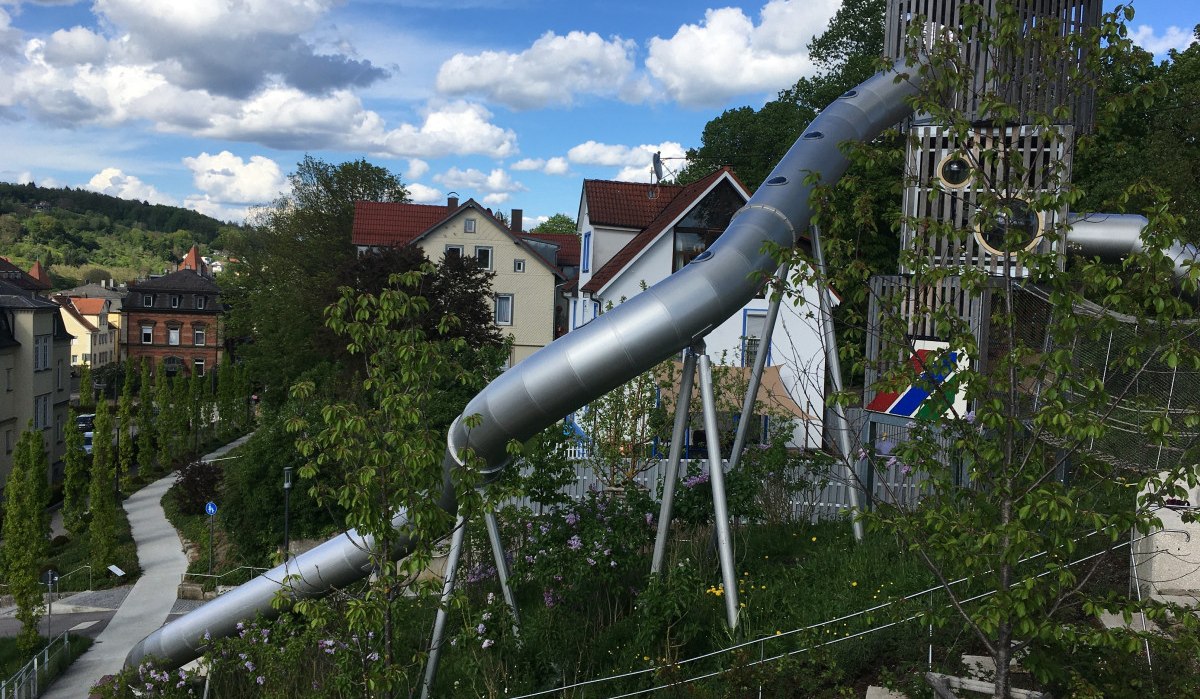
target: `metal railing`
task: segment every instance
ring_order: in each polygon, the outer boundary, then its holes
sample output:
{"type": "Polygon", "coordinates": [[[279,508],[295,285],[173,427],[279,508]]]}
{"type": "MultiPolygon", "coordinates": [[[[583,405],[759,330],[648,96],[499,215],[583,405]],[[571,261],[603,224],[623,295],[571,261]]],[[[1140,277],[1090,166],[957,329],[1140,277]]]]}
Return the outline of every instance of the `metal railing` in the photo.
{"type": "Polygon", "coordinates": [[[33,699],[39,696],[62,672],[70,664],[70,651],[69,632],[64,632],[48,643],[46,647],[36,653],[33,658],[12,676],[0,683],[0,699],[33,699]]]}
{"type": "Polygon", "coordinates": [[[231,570],[216,574],[190,573],[186,572],[181,575],[181,583],[199,583],[206,589],[215,589],[220,585],[226,584],[235,585],[246,582],[258,575],[269,570],[270,568],[249,566],[241,566],[231,570]]]}
{"type": "Polygon", "coordinates": [[[86,590],[92,590],[92,566],[89,564],[84,564],[79,567],[69,572],[59,576],[55,585],[58,589],[60,593],[65,592],[80,592],[86,590]],[[82,589],[77,589],[69,585],[64,590],[64,580],[86,569],[87,571],[87,587],[82,589]]]}

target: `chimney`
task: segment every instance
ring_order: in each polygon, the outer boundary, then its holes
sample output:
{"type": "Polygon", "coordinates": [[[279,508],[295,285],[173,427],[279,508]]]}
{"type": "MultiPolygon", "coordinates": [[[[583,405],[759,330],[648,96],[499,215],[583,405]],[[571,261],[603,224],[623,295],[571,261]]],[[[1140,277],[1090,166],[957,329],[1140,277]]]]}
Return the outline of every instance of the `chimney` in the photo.
{"type": "Polygon", "coordinates": [[[511,231],[518,234],[523,233],[523,210],[514,208],[511,213],[510,226],[511,231]]]}
{"type": "Polygon", "coordinates": [[[449,196],[447,200],[447,204],[448,208],[453,209],[457,209],[459,205],[459,200],[457,196],[449,196]]]}

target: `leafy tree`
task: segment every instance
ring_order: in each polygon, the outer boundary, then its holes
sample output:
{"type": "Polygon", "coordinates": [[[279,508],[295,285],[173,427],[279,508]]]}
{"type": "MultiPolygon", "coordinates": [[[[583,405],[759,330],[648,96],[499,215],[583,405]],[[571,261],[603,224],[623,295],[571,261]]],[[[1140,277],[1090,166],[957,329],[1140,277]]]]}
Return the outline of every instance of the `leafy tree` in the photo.
{"type": "Polygon", "coordinates": [[[156,422],[157,431],[156,440],[158,447],[157,459],[160,467],[169,470],[173,463],[174,454],[173,443],[176,427],[172,403],[171,377],[167,373],[165,365],[160,363],[155,378],[155,403],[159,412],[156,422]]]}
{"type": "Polygon", "coordinates": [[[119,459],[116,472],[119,478],[121,474],[130,475],[134,462],[134,447],[133,392],[134,377],[132,361],[126,361],[125,366],[125,373],[122,391],[118,406],[118,433],[119,459]]]}
{"type": "Polygon", "coordinates": [[[94,402],[94,390],[92,386],[92,374],[90,364],[84,363],[80,370],[79,399],[80,408],[90,408],[94,402]]]}
{"type": "MultiPolygon", "coordinates": [[[[934,623],[959,625],[995,660],[995,697],[1008,697],[1014,653],[1046,685],[1105,695],[1105,687],[1085,687],[1063,658],[1071,648],[1128,650],[1137,638],[1123,631],[1097,630],[1100,612],[1163,614],[1157,606],[1092,584],[1102,566],[1128,557],[1115,549],[1131,531],[1146,532],[1159,522],[1154,510],[1198,479],[1194,458],[1183,449],[1149,469],[1112,456],[1117,444],[1141,439],[1147,452],[1174,444],[1173,430],[1200,424],[1191,408],[1170,409],[1161,398],[1138,393],[1139,378],[1161,369],[1200,369],[1200,356],[1189,328],[1200,269],[1173,281],[1174,263],[1160,252],[1179,232],[1182,221],[1154,188],[1132,187],[1113,199],[1124,205],[1145,196],[1150,223],[1143,235],[1143,248],[1116,268],[1086,261],[1063,267],[1064,226],[1047,226],[1042,234],[1054,245],[1040,248],[1019,237],[1014,198],[1021,199],[1040,217],[1067,210],[1083,193],[1068,184],[1050,192],[1036,189],[1022,160],[1003,143],[981,144],[988,128],[1022,122],[1037,125],[1043,139],[1070,146],[1059,114],[1038,113],[1010,102],[999,91],[983,95],[983,118],[973,122],[944,103],[943,94],[969,94],[972,72],[956,70],[966,38],[981,42],[995,55],[1024,54],[1025,45],[1036,44],[1044,61],[1062,55],[1085,56],[1088,64],[1070,89],[1087,90],[1086,75],[1123,74],[1134,54],[1121,17],[1108,13],[1098,29],[1064,39],[1054,36],[1055,22],[1026,28],[1011,5],[999,4],[997,17],[986,17],[979,6],[963,5],[963,33],[936,43],[915,108],[946,128],[956,152],[971,163],[976,207],[971,225],[1000,235],[991,242],[1010,251],[993,277],[972,266],[933,265],[927,251],[936,237],[960,242],[977,233],[939,221],[911,216],[904,221],[918,240],[902,254],[910,289],[938,288],[954,275],[964,296],[985,307],[988,344],[983,346],[971,321],[951,303],[904,306],[899,297],[880,298],[880,390],[916,384],[929,388],[946,413],[942,419],[912,422],[898,443],[865,444],[861,455],[879,483],[919,473],[923,498],[911,503],[892,493],[862,516],[872,528],[896,536],[941,583],[943,596],[922,612],[934,623]],[[913,355],[913,327],[931,327],[948,346],[924,359],[925,369],[952,363],[950,349],[971,359],[955,373],[971,411],[954,408],[954,390],[914,376],[910,364],[896,359],[913,355]],[[1081,348],[1111,341],[1111,353],[1095,362],[1083,360],[1081,348]],[[1136,418],[1117,432],[1116,412],[1131,408],[1136,418]],[[969,577],[974,600],[950,580],[969,577]]],[[[827,234],[830,281],[838,289],[864,288],[865,275],[854,265],[856,226],[828,202],[860,196],[865,181],[851,177],[815,197],[821,230],[827,234]]],[[[1142,87],[1100,103],[1102,129],[1131,104],[1149,98],[1153,88],[1142,87]]],[[[851,149],[855,163],[897,159],[894,140],[851,149]]],[[[1053,162],[1045,173],[1050,181],[1065,181],[1064,163],[1053,162]]],[[[844,405],[853,398],[842,394],[833,399],[844,405]]],[[[861,456],[843,454],[849,466],[861,456]]]]}
{"type": "Polygon", "coordinates": [[[564,213],[556,213],[533,228],[530,232],[540,234],[577,234],[577,225],[575,219],[564,213]]]}
{"type": "Polygon", "coordinates": [[[266,399],[275,405],[283,401],[288,386],[304,371],[329,357],[325,349],[333,345],[322,323],[322,310],[338,298],[337,273],[355,257],[350,238],[355,201],[406,201],[408,194],[397,175],[361,160],[332,165],[310,156],[300,162],[296,172],[290,175],[291,191],[255,220],[231,252],[240,259],[240,273],[222,279],[224,298],[229,305],[228,336],[254,340],[238,349],[257,381],[264,383],[266,399]]]}
{"type": "Polygon", "coordinates": [[[14,450],[13,468],[5,487],[5,513],[3,525],[3,574],[17,607],[16,616],[23,626],[18,636],[18,646],[23,653],[30,654],[37,648],[39,635],[37,629],[42,607],[42,590],[39,578],[39,567],[48,550],[49,527],[46,512],[49,502],[47,485],[47,464],[41,431],[34,429],[32,423],[20,436],[14,450]]]}
{"type": "Polygon", "coordinates": [[[154,464],[154,445],[155,433],[153,415],[154,404],[153,395],[154,388],[149,359],[142,359],[139,383],[139,395],[137,425],[138,426],[137,455],[138,463],[141,468],[148,469],[154,464]]]}
{"type": "Polygon", "coordinates": [[[187,375],[180,373],[175,376],[172,381],[172,387],[170,421],[173,427],[173,449],[172,462],[191,450],[193,442],[192,421],[192,409],[190,380],[187,375]]]}
{"type": "Polygon", "coordinates": [[[86,520],[85,515],[87,507],[88,472],[82,432],[76,422],[77,411],[72,408],[69,412],[65,438],[63,504],[62,508],[64,525],[71,533],[78,535],[86,530],[86,520]]]}
{"type": "Polygon", "coordinates": [[[103,571],[111,564],[117,541],[117,509],[119,505],[115,488],[115,464],[112,445],[114,433],[107,400],[100,400],[97,405],[93,434],[93,448],[89,500],[91,515],[89,526],[89,549],[93,570],[103,571]]]}
{"type": "MultiPolygon", "coordinates": [[[[430,310],[430,302],[415,293],[423,274],[432,274],[431,268],[393,276],[393,285],[377,294],[361,294],[343,287],[341,299],[328,310],[329,329],[348,340],[352,354],[363,357],[365,368],[357,400],[338,402],[324,408],[321,421],[311,423],[300,415],[288,421],[289,431],[302,435],[296,444],[307,461],[300,475],[308,480],[331,471],[338,476],[330,490],[320,493],[322,500],[335,502],[347,512],[346,523],[373,538],[372,563],[378,574],[368,583],[365,592],[348,601],[345,616],[350,631],[361,638],[369,633],[378,639],[379,662],[367,666],[361,690],[391,694],[413,682],[421,668],[401,651],[394,617],[401,580],[409,579],[429,565],[434,541],[450,528],[451,518],[429,494],[441,491],[445,433],[431,428],[426,416],[443,399],[436,387],[449,381],[477,381],[479,365],[455,362],[468,347],[462,337],[438,341],[426,335],[419,319],[430,310]],[[398,562],[391,562],[389,552],[402,534],[410,539],[411,555],[398,562]],[[400,534],[391,527],[393,512],[406,510],[409,523],[400,534]]],[[[477,505],[472,471],[457,473],[459,505],[465,512],[477,505]]],[[[295,605],[302,612],[327,620],[330,608],[302,600],[295,605]]],[[[298,384],[292,391],[297,400],[308,400],[316,389],[311,381],[298,384]]]]}

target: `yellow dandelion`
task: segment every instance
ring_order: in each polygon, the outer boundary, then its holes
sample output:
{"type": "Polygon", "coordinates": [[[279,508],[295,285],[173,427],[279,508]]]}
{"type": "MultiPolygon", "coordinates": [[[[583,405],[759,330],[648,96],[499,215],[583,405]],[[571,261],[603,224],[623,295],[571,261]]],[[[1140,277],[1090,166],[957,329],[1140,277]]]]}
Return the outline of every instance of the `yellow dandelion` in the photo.
{"type": "Polygon", "coordinates": [[[779,636],[777,635],[781,635],[781,631],[780,630],[776,630],[774,635],[779,636]]]}
{"type": "Polygon", "coordinates": [[[650,657],[648,656],[643,656],[643,661],[647,661],[646,662],[650,661],[650,657]]]}
{"type": "Polygon", "coordinates": [[[817,537],[813,536],[811,539],[812,542],[816,542],[817,541],[817,537]]]}
{"type": "Polygon", "coordinates": [[[858,584],[857,581],[852,581],[851,586],[853,587],[857,587],[858,584]]]}

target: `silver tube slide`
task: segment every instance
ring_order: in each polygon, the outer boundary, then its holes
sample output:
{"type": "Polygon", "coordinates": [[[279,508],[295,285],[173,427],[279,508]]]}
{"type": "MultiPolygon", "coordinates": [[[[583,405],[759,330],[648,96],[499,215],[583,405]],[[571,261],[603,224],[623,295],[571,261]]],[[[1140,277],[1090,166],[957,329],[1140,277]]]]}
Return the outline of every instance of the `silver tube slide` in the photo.
{"type": "MultiPolygon", "coordinates": [[[[1144,216],[1128,214],[1072,214],[1068,218],[1069,229],[1066,235],[1067,248],[1069,252],[1089,257],[1097,257],[1106,262],[1118,261],[1129,255],[1143,250],[1142,232],[1149,222],[1144,216]]],[[[1176,241],[1163,252],[1174,261],[1176,278],[1187,274],[1188,268],[1184,263],[1200,259],[1200,252],[1195,245],[1176,241]]]]}
{"type": "MultiPolygon", "coordinates": [[[[494,478],[507,463],[506,445],[512,440],[523,441],[577,409],[685,349],[743,307],[758,292],[763,275],[769,275],[778,264],[763,248],[766,242],[789,248],[810,223],[811,174],[826,184],[838,180],[849,164],[838,145],[848,141],[867,142],[909,114],[908,99],[916,94],[920,77],[915,67],[879,73],[833,102],[813,121],[715,243],[683,269],[584,326],[560,338],[501,375],[469,402],[462,415],[480,417],[479,425],[469,430],[460,416],[449,430],[443,507],[453,513],[457,510],[453,479],[463,449],[469,447],[482,460],[484,473],[494,478]]],[[[149,655],[179,666],[201,655],[207,639],[235,634],[238,622],[278,615],[271,602],[280,592],[294,598],[318,596],[369,574],[369,542],[351,530],[244,585],[157,630],[138,643],[127,655],[126,666],[133,666],[149,655]],[[294,582],[283,582],[290,573],[294,582]]],[[[399,528],[408,524],[403,512],[392,523],[399,528]]]]}

